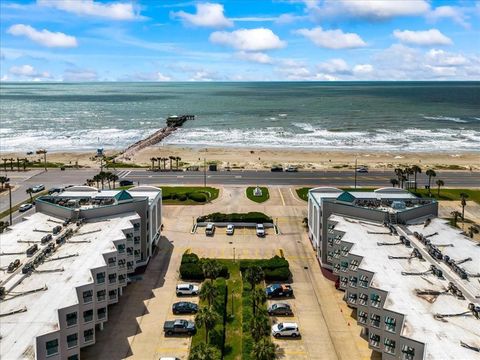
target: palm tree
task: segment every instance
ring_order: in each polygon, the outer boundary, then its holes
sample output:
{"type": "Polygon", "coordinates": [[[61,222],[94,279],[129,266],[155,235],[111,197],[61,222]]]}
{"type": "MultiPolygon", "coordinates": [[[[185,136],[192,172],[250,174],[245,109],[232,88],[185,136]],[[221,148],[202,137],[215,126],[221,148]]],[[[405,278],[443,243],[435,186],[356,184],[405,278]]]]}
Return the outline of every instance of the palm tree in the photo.
{"type": "Polygon", "coordinates": [[[151,168],[153,172],[155,165],[155,163],[157,159],[156,157],[152,157],[151,159],[150,157],[150,160],[152,164],[151,168]]]}
{"type": "Polygon", "coordinates": [[[468,194],[461,192],[463,193],[460,193],[461,200],[462,212],[462,219],[463,223],[465,219],[464,216],[464,210],[467,204],[466,200],[469,196],[468,194]]]}
{"type": "Polygon", "coordinates": [[[32,188],[28,188],[27,190],[26,188],[26,193],[30,195],[30,202],[33,203],[33,199],[32,195],[33,191],[32,188]]]}
{"type": "Polygon", "coordinates": [[[106,173],[102,171],[98,174],[102,187],[102,191],[104,188],[104,182],[106,179],[106,173]]]}
{"type": "Polygon", "coordinates": [[[414,165],[410,168],[413,170],[414,175],[415,189],[415,193],[417,190],[417,173],[421,173],[421,168],[419,166],[415,165],[414,165]]]}
{"type": "Polygon", "coordinates": [[[110,176],[110,181],[114,182],[113,183],[113,189],[115,189],[115,185],[116,181],[118,181],[119,178],[118,175],[111,173],[110,176]]]}
{"type": "Polygon", "coordinates": [[[11,158],[9,159],[10,163],[10,170],[13,171],[13,168],[14,158],[11,158]]]}
{"type": "Polygon", "coordinates": [[[181,159],[181,158],[177,156],[176,158],[175,156],[176,164],[176,170],[178,171],[179,166],[179,162],[181,159]]]}
{"type": "Polygon", "coordinates": [[[162,157],[158,157],[157,156],[156,161],[158,161],[158,169],[160,172],[161,168],[161,162],[163,159],[162,157]]]}
{"type": "Polygon", "coordinates": [[[169,156],[169,158],[168,158],[170,161],[170,168],[169,166],[171,172],[172,168],[172,160],[176,159],[175,158],[174,156],[169,156]]]}
{"type": "Polygon", "coordinates": [[[93,179],[87,179],[86,182],[87,186],[93,186],[95,184],[95,180],[93,179]]]}
{"type": "Polygon", "coordinates": [[[429,195],[431,195],[430,187],[431,185],[431,181],[432,177],[436,177],[436,172],[434,170],[430,169],[426,171],[426,175],[428,176],[428,183],[429,191],[429,195]]]}
{"type": "Polygon", "coordinates": [[[408,190],[410,187],[410,176],[414,174],[414,170],[410,167],[408,167],[404,169],[404,173],[406,174],[407,178],[408,190]]]}
{"type": "Polygon", "coordinates": [[[264,316],[253,316],[250,322],[250,329],[252,337],[255,341],[256,342],[260,340],[263,337],[268,334],[268,321],[266,317],[264,316]]]}
{"type": "Polygon", "coordinates": [[[17,157],[16,161],[17,165],[17,171],[20,172],[20,159],[17,157]]]}
{"type": "Polygon", "coordinates": [[[210,281],[217,278],[221,270],[221,266],[220,265],[216,260],[212,259],[205,259],[202,264],[202,270],[204,274],[205,278],[210,279],[210,281]]]}
{"type": "Polygon", "coordinates": [[[459,218],[461,215],[461,213],[457,211],[453,211],[450,213],[453,217],[453,226],[457,227],[458,216],[459,218]]]}
{"type": "Polygon", "coordinates": [[[3,165],[5,173],[7,170],[7,163],[8,159],[6,158],[2,158],[2,159],[4,163],[3,165]]]}
{"type": "Polygon", "coordinates": [[[201,343],[191,348],[189,356],[188,360],[220,360],[221,358],[221,354],[219,349],[213,346],[209,345],[205,343],[201,343]]]}
{"type": "Polygon", "coordinates": [[[93,181],[96,182],[97,188],[99,188],[100,178],[99,174],[93,176],[93,181]]]}
{"type": "Polygon", "coordinates": [[[5,176],[0,176],[1,191],[2,190],[4,189],[4,184],[8,182],[8,178],[5,176]]]}
{"type": "Polygon", "coordinates": [[[393,178],[389,180],[391,181],[390,182],[392,186],[393,187],[397,187],[395,186],[399,185],[399,181],[397,179],[393,178]]]}
{"type": "Polygon", "coordinates": [[[470,238],[473,238],[474,236],[474,234],[478,234],[479,233],[479,229],[475,226],[473,225],[469,227],[469,234],[470,238]]]}
{"type": "Polygon", "coordinates": [[[105,172],[103,175],[104,177],[107,182],[109,189],[111,189],[111,177],[112,173],[110,172],[105,172]]]}
{"type": "Polygon", "coordinates": [[[206,337],[205,341],[208,345],[209,341],[209,331],[214,328],[215,325],[219,317],[217,313],[214,311],[212,306],[207,306],[209,307],[204,307],[200,309],[197,313],[195,317],[195,322],[201,329],[201,327],[205,327],[206,337]]]}
{"type": "Polygon", "coordinates": [[[398,179],[399,184],[401,183],[401,179],[403,175],[403,169],[399,168],[395,168],[394,171],[398,179]]]}
{"type": "Polygon", "coordinates": [[[252,292],[252,303],[253,315],[256,316],[257,312],[257,307],[260,305],[265,303],[267,299],[266,300],[266,295],[264,289],[254,289],[252,292]]]}
{"type": "Polygon", "coordinates": [[[254,266],[247,268],[245,272],[245,279],[249,282],[251,286],[251,290],[255,289],[255,285],[259,283],[264,279],[265,275],[263,269],[259,266],[254,266]]]}
{"type": "Polygon", "coordinates": [[[218,294],[218,290],[216,286],[214,285],[212,281],[206,281],[202,286],[199,293],[200,299],[204,301],[207,300],[208,304],[208,306],[211,306],[214,302],[218,294]]]}
{"type": "Polygon", "coordinates": [[[440,187],[445,185],[443,180],[440,180],[440,179],[436,181],[437,189],[437,195],[439,198],[440,194],[440,187]]]}
{"type": "Polygon", "coordinates": [[[276,357],[276,346],[272,342],[270,338],[265,337],[254,343],[251,354],[253,360],[274,360],[276,357]]]}
{"type": "Polygon", "coordinates": [[[26,171],[26,167],[28,163],[28,159],[27,158],[23,158],[25,159],[22,159],[23,170],[26,171]]]}

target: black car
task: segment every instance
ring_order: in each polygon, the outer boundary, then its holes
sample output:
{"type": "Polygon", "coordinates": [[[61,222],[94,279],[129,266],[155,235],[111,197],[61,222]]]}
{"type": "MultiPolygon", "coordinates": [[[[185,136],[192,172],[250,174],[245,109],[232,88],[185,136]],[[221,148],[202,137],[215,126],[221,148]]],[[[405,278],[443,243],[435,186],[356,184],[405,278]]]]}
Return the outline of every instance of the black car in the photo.
{"type": "Polygon", "coordinates": [[[56,193],[58,193],[62,192],[63,189],[58,187],[54,188],[52,188],[48,190],[48,194],[50,195],[56,193]]]}
{"type": "Polygon", "coordinates": [[[197,313],[198,309],[198,305],[194,303],[188,302],[178,302],[173,304],[172,309],[173,313],[176,314],[193,314],[197,313]]]}
{"type": "Polygon", "coordinates": [[[271,167],[271,172],[283,172],[283,167],[278,165],[275,165],[271,167]]]}
{"type": "Polygon", "coordinates": [[[122,180],[119,182],[120,186],[129,186],[134,185],[133,181],[129,180],[122,180]]]}
{"type": "Polygon", "coordinates": [[[280,284],[276,283],[271,285],[266,288],[266,294],[267,298],[282,297],[289,297],[293,296],[293,291],[292,287],[288,284],[280,284]]]}
{"type": "Polygon", "coordinates": [[[289,316],[293,315],[293,312],[290,306],[290,305],[283,303],[275,303],[270,306],[267,311],[269,315],[282,315],[289,316]]]}

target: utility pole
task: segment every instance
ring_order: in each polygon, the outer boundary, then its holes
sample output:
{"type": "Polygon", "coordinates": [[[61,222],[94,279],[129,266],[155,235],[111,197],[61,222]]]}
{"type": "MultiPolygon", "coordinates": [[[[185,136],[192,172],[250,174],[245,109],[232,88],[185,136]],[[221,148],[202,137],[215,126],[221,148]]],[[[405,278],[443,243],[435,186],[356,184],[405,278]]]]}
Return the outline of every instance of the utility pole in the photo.
{"type": "Polygon", "coordinates": [[[12,205],[11,188],[9,184],[8,183],[9,195],[9,214],[10,226],[12,226],[12,205]]]}
{"type": "Polygon", "coordinates": [[[354,177],[355,181],[354,186],[355,190],[357,187],[357,158],[355,158],[355,167],[354,172],[355,170],[354,177]]]}
{"type": "Polygon", "coordinates": [[[204,158],[204,186],[206,189],[206,158],[204,158]]]}

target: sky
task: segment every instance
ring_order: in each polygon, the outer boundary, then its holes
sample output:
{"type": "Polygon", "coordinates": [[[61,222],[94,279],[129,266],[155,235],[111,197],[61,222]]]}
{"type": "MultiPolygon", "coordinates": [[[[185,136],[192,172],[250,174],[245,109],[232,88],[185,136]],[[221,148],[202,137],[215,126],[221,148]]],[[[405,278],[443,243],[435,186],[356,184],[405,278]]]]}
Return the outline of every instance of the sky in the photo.
{"type": "Polygon", "coordinates": [[[133,1],[65,0],[10,1],[2,0],[0,6],[0,81],[52,81],[75,82],[108,81],[308,81],[433,80],[480,80],[480,0],[279,0],[183,1],[139,0],[133,1]]]}

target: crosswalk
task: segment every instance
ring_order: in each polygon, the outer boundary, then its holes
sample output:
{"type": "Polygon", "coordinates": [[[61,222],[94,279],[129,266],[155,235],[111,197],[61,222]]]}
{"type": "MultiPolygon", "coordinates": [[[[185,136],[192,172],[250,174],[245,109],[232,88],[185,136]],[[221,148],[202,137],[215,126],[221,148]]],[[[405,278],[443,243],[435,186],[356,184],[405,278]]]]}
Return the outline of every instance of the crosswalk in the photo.
{"type": "Polygon", "coordinates": [[[131,172],[131,170],[122,170],[118,172],[117,175],[120,178],[124,178],[128,176],[131,172]]]}

